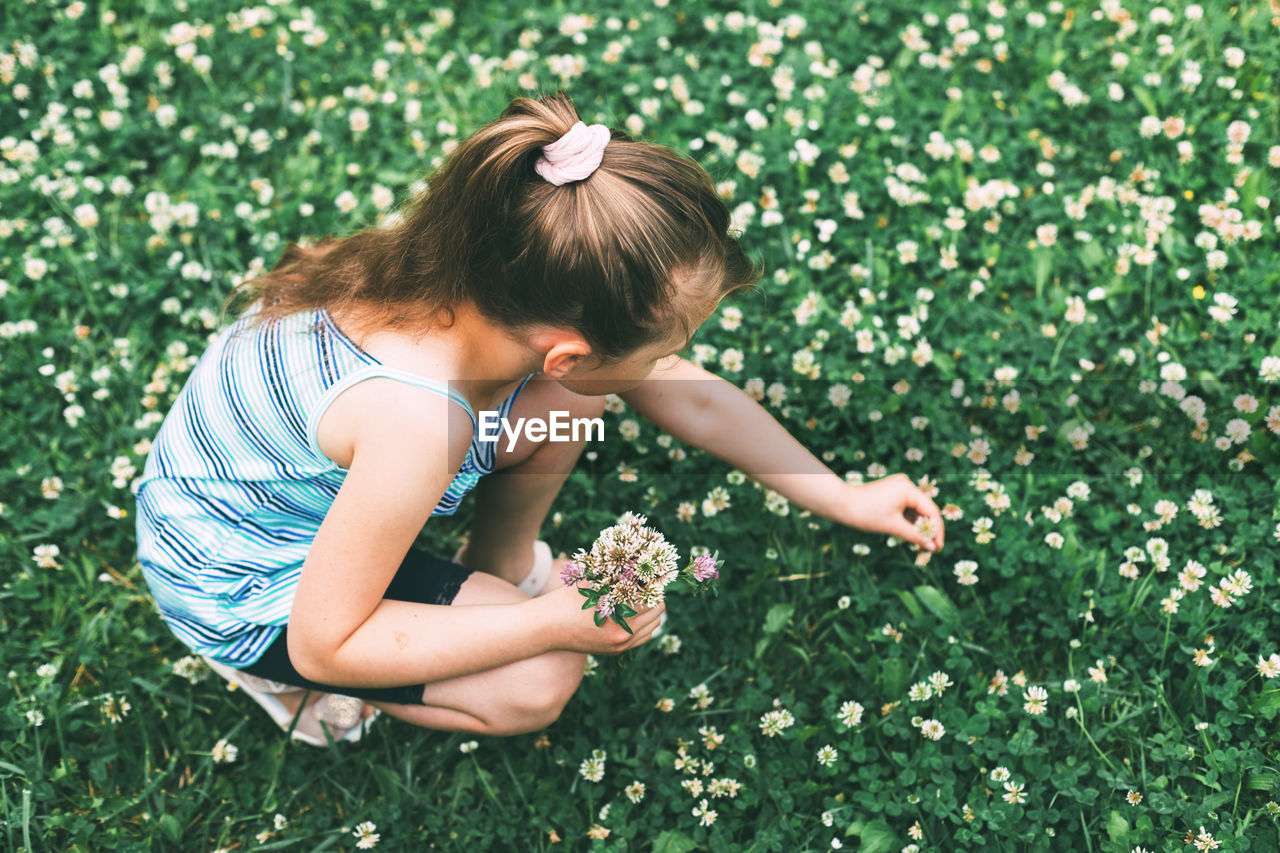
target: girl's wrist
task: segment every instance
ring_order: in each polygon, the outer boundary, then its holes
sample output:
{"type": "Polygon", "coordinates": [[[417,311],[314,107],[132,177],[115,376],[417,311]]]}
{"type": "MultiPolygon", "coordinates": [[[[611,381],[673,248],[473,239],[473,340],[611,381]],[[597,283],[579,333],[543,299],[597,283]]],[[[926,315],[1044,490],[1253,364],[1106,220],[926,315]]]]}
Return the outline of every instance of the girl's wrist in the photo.
{"type": "Polygon", "coordinates": [[[564,633],[562,611],[555,606],[555,589],[516,605],[521,611],[519,618],[527,621],[531,654],[530,657],[552,651],[562,650],[568,647],[564,633]],[[562,618],[556,618],[559,613],[562,618]]]}
{"type": "Polygon", "coordinates": [[[836,477],[822,508],[814,509],[817,513],[837,523],[847,526],[861,529],[860,519],[865,515],[860,511],[865,499],[859,485],[836,477]]]}

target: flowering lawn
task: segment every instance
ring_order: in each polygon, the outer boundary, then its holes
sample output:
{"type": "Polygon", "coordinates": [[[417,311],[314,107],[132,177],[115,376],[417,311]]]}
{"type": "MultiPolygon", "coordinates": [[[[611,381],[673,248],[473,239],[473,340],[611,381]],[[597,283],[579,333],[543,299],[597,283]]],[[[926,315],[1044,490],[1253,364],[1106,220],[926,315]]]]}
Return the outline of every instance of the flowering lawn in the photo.
{"type": "MultiPolygon", "coordinates": [[[[411,12],[394,0],[316,3],[10,1],[0,12],[0,585],[0,847],[27,851],[333,849],[761,851],[1280,851],[1280,486],[1280,3],[1021,2],[619,1],[603,4],[474,2],[411,12]],[[157,617],[134,558],[132,489],[158,425],[212,332],[231,286],[276,261],[287,241],[349,232],[387,217],[451,147],[517,95],[563,87],[584,115],[691,154],[713,174],[765,276],[758,291],[730,299],[699,333],[689,355],[754,395],[837,472],[858,481],[902,471],[933,493],[947,520],[945,550],[932,556],[815,518],[611,403],[605,435],[570,478],[543,536],[571,554],[628,510],[643,514],[684,554],[715,552],[723,562],[717,595],[672,598],[666,636],[618,659],[598,659],[561,719],[541,734],[480,740],[379,720],[363,741],[322,750],[291,744],[258,708],[195,664],[157,617]]],[[[467,508],[423,533],[447,555],[467,528],[467,508]]]]}

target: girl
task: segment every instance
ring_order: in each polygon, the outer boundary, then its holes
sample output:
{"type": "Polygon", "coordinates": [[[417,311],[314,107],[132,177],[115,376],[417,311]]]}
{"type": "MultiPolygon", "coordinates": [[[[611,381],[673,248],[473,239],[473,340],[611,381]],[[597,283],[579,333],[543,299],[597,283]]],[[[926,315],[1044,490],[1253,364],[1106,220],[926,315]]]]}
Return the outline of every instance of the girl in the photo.
{"type": "Polygon", "coordinates": [[[717,455],[804,508],[850,526],[886,533],[935,551],[944,541],[938,508],[902,474],[857,487],[832,474],[745,393],[675,355],[725,296],[759,278],[729,230],[728,212],[704,170],[671,151],[580,120],[570,100],[563,95],[518,100],[459,146],[396,225],[309,247],[290,245],[274,270],[242,287],[246,314],[215,340],[196,366],[154,442],[138,493],[139,559],[162,616],[179,638],[308,743],[357,738],[373,708],[423,727],[500,735],[539,730],[555,720],[579,683],[587,654],[616,654],[648,641],[661,621],[661,606],[632,617],[633,635],[610,622],[598,628],[575,590],[554,582],[549,549],[537,540],[539,527],[586,441],[480,442],[476,413],[493,410],[513,422],[558,411],[589,418],[602,414],[604,394],[614,393],[673,437],[717,455]],[[450,514],[473,487],[477,504],[468,546],[451,563],[410,547],[429,517],[450,514]],[[926,540],[910,522],[919,514],[933,520],[936,533],[926,540]]]}

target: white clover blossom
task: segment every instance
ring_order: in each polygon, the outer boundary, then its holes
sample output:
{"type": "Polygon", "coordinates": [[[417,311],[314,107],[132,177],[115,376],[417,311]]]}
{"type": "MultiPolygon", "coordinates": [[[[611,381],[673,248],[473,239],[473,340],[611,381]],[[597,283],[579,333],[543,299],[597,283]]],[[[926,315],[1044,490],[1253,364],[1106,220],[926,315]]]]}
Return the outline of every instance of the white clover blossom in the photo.
{"type": "Polygon", "coordinates": [[[225,739],[220,739],[214,746],[211,754],[214,763],[231,763],[236,760],[238,753],[238,748],[225,739]]]}
{"type": "Polygon", "coordinates": [[[761,718],[759,724],[763,734],[769,737],[774,737],[795,723],[794,716],[784,708],[778,708],[767,712],[761,718]]]}
{"type": "Polygon", "coordinates": [[[962,560],[957,562],[954,568],[954,572],[957,577],[957,582],[963,585],[972,585],[978,583],[978,578],[976,572],[978,565],[975,561],[969,560],[962,560]]]}
{"type": "Polygon", "coordinates": [[[358,839],[356,846],[359,849],[370,849],[376,846],[381,837],[376,831],[376,826],[373,822],[365,821],[357,825],[352,832],[352,835],[358,839]]]}
{"type": "Polygon", "coordinates": [[[851,700],[842,703],[838,716],[839,721],[845,726],[849,728],[853,728],[860,724],[864,713],[864,708],[860,703],[851,700]]]}
{"type": "Polygon", "coordinates": [[[921,734],[928,739],[936,741],[941,739],[945,733],[945,729],[942,723],[934,719],[927,719],[921,722],[920,727],[921,734]]]}
{"type": "Polygon", "coordinates": [[[590,757],[583,760],[579,767],[579,773],[586,780],[590,782],[600,782],[604,777],[607,756],[606,751],[599,749],[594,749],[590,757]]]}

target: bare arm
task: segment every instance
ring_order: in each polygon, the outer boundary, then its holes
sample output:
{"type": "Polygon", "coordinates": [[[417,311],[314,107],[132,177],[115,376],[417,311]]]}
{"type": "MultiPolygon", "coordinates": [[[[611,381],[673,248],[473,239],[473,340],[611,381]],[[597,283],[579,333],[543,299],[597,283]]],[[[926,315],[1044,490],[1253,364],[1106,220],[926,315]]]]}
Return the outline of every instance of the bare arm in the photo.
{"type": "Polygon", "coordinates": [[[751,397],[727,381],[679,357],[672,366],[661,365],[637,388],[620,396],[653,423],[676,438],[708,452],[783,495],[799,506],[835,520],[843,512],[838,500],[845,482],[812,454],[751,397]]]}
{"type": "Polygon", "coordinates": [[[638,387],[620,396],[642,415],[679,440],[709,452],[800,506],[839,523],[892,535],[938,549],[943,541],[941,514],[933,502],[901,474],[863,485],[850,484],[839,477],[802,445],[760,404],[729,382],[679,357],[659,367],[638,387]],[[926,539],[913,530],[903,513],[908,510],[935,519],[936,535],[926,539]]]}
{"type": "Polygon", "coordinates": [[[485,670],[558,648],[609,653],[628,648],[633,638],[621,630],[597,629],[573,592],[510,604],[439,606],[382,599],[405,554],[449,483],[471,440],[471,424],[465,413],[442,397],[398,383],[371,379],[347,391],[335,404],[357,413],[350,470],[322,524],[304,564],[289,620],[289,653],[300,673],[313,680],[350,686],[389,686],[422,683],[485,670]]]}

